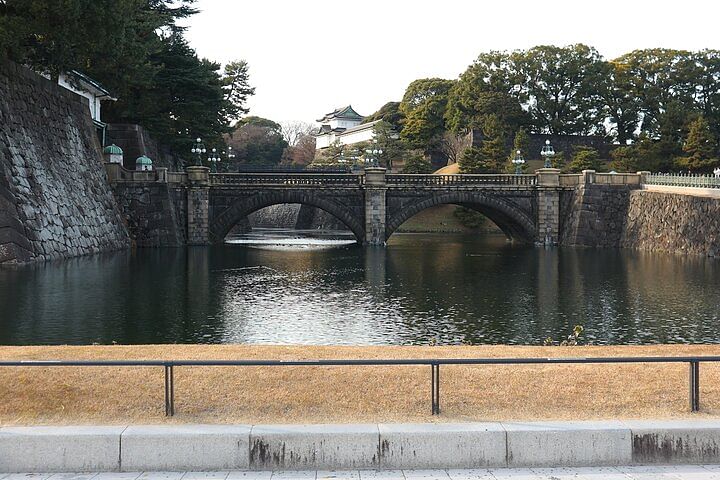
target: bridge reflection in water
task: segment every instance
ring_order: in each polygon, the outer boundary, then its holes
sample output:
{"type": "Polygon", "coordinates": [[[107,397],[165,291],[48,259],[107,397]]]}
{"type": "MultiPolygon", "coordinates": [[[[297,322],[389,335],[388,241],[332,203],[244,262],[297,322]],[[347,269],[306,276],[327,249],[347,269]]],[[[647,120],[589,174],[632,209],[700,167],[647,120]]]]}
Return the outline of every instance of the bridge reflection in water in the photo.
{"type": "Polygon", "coordinates": [[[145,249],[0,271],[0,303],[4,308],[0,328],[0,344],[177,343],[224,343],[393,344],[525,343],[540,344],[545,337],[566,335],[575,324],[585,325],[584,339],[595,343],[720,342],[717,325],[720,308],[720,265],[712,260],[627,251],[535,248],[509,243],[501,236],[441,234],[395,234],[386,249],[342,246],[330,249],[287,248],[282,252],[236,245],[155,250],[145,249]]]}

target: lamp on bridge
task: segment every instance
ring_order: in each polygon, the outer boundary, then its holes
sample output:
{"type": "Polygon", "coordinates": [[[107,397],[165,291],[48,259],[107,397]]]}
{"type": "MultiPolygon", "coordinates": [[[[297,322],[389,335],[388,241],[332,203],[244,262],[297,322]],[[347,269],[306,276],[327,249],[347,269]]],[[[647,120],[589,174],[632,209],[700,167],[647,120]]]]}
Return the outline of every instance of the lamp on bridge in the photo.
{"type": "Polygon", "coordinates": [[[382,149],[379,149],[377,145],[377,139],[373,139],[373,147],[365,150],[366,156],[366,163],[368,163],[372,166],[376,167],[379,166],[379,158],[383,153],[382,149]]]}
{"type": "Polygon", "coordinates": [[[219,153],[218,153],[216,148],[212,148],[212,151],[209,157],[208,156],[208,161],[211,165],[211,172],[213,173],[217,173],[217,165],[221,160],[219,153]]]}
{"type": "Polygon", "coordinates": [[[518,175],[522,174],[522,167],[524,163],[525,165],[525,160],[521,154],[521,150],[517,150],[515,155],[511,162],[515,165],[515,174],[518,175]]]}
{"type": "Polygon", "coordinates": [[[544,164],[544,168],[552,168],[552,159],[555,155],[555,151],[551,144],[550,140],[548,139],[543,147],[541,151],[541,155],[545,160],[544,164]]]}
{"type": "Polygon", "coordinates": [[[192,153],[197,155],[196,166],[202,166],[202,155],[207,152],[206,146],[202,143],[201,138],[198,137],[195,144],[191,150],[192,153]]]}

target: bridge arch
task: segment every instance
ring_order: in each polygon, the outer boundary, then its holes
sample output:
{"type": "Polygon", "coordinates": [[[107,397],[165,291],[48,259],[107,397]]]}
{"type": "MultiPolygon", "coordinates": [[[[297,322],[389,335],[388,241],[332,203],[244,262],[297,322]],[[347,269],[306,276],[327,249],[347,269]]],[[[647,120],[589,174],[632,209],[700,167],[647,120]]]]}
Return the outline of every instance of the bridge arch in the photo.
{"type": "Polygon", "coordinates": [[[339,203],[321,196],[313,192],[293,190],[272,190],[241,198],[233,202],[229,207],[215,215],[211,215],[209,221],[209,231],[210,241],[214,243],[222,242],[231,229],[243,218],[256,211],[269,206],[288,203],[306,205],[318,208],[334,216],[350,229],[359,243],[363,243],[365,239],[365,232],[362,220],[357,218],[349,208],[339,203]]]}
{"type": "Polygon", "coordinates": [[[475,210],[486,216],[498,226],[508,238],[525,242],[534,242],[536,238],[536,227],[532,217],[520,207],[498,195],[497,192],[475,192],[458,191],[454,192],[439,193],[412,202],[404,206],[397,211],[388,216],[385,233],[386,241],[406,221],[423,210],[436,206],[448,204],[454,204],[475,210]]]}

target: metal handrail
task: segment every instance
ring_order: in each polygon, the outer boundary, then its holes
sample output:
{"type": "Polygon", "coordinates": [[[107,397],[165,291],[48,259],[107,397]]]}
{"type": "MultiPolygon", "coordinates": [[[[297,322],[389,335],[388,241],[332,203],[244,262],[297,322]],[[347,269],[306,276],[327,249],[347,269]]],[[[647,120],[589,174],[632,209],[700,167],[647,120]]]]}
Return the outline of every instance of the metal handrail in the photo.
{"type": "Polygon", "coordinates": [[[701,362],[720,362],[720,356],[651,356],[649,357],[598,357],[500,358],[445,358],[421,359],[348,359],[286,360],[4,360],[0,361],[0,367],[163,367],[165,372],[165,416],[173,416],[175,412],[174,397],[174,367],[219,366],[256,367],[261,366],[379,366],[402,365],[406,366],[425,365],[431,367],[431,411],[434,416],[440,413],[440,365],[461,365],[576,364],[639,363],[689,363],[689,397],[691,411],[696,412],[700,409],[699,376],[699,366],[701,362]]]}
{"type": "Polygon", "coordinates": [[[706,188],[720,188],[720,177],[713,175],[691,174],[668,174],[658,173],[656,174],[648,174],[645,178],[645,183],[649,185],[674,186],[683,187],[706,188]]]}

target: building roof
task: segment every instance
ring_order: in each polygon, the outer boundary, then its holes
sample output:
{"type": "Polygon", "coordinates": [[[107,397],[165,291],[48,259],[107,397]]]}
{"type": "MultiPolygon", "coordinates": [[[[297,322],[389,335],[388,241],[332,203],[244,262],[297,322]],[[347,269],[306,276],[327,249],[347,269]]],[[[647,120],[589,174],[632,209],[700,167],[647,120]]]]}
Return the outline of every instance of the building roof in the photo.
{"type": "Polygon", "coordinates": [[[94,94],[97,98],[115,101],[118,100],[112,96],[109,91],[104,88],[100,83],[86,75],[76,70],[71,70],[66,73],[66,75],[74,80],[81,88],[94,94]]]}
{"type": "Polygon", "coordinates": [[[328,135],[332,133],[339,134],[337,135],[341,136],[349,134],[364,130],[373,129],[376,124],[383,120],[379,120],[363,124],[348,128],[338,128],[332,129],[327,125],[323,125],[317,130],[312,134],[317,137],[324,135],[328,135]]]}
{"type": "Polygon", "coordinates": [[[142,155],[136,159],[136,165],[152,165],[152,160],[148,157],[144,155],[142,155]]]}
{"type": "Polygon", "coordinates": [[[323,118],[317,120],[318,123],[326,122],[333,119],[337,118],[357,120],[362,120],[364,117],[360,115],[353,109],[351,105],[349,105],[344,107],[338,108],[333,111],[329,113],[325,114],[323,118]]]}

